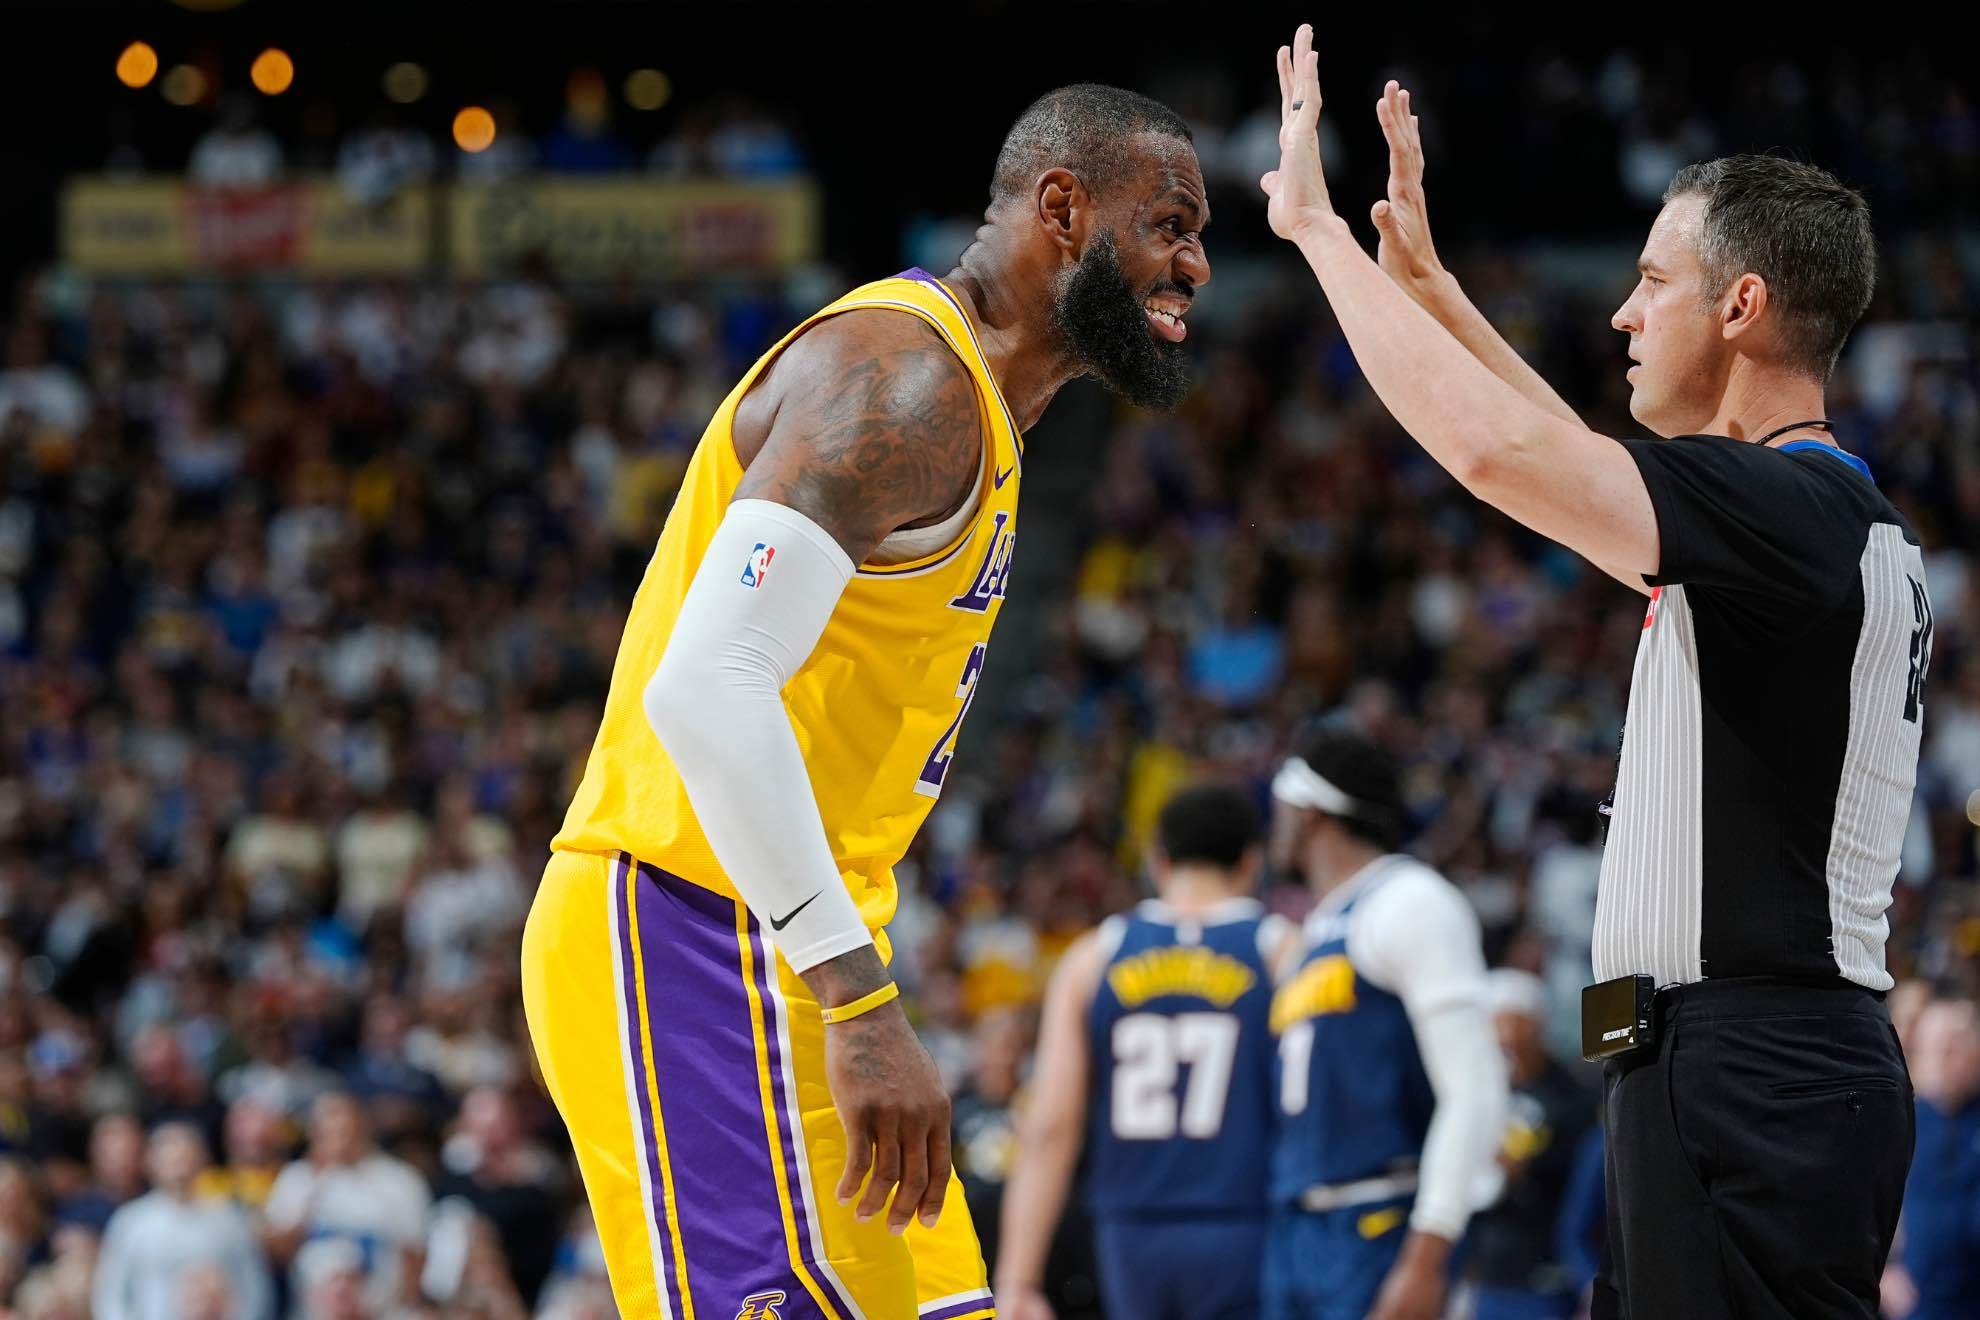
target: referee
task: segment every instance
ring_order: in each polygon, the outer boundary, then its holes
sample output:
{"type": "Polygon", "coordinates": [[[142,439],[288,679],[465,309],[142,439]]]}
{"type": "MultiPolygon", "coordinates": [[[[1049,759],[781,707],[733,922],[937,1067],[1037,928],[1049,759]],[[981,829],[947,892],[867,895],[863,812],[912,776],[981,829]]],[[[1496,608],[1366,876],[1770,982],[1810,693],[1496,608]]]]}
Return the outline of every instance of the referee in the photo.
{"type": "Polygon", "coordinates": [[[1474,494],[1650,597],[1636,660],[1593,937],[1597,986],[1585,1004],[1584,1041],[1625,1050],[1606,1065],[1610,1265],[1597,1284],[1594,1315],[1650,1319],[1873,1317],[1913,1147],[1912,1088],[1884,1008],[1886,917],[1915,778],[1933,622],[1917,539],[1859,459],[1839,447],[1824,416],[1824,387],[1847,335],[1871,298],[1875,250],[1865,201],[1820,168],[1746,155],[1686,168],[1672,183],[1638,260],[1640,280],[1612,323],[1629,336],[1633,417],[1661,440],[1616,440],[1592,433],[1495,333],[1437,262],[1425,219],[1420,145],[1407,94],[1391,82],[1377,108],[1392,158],[1388,197],[1373,209],[1381,250],[1371,262],[1328,199],[1314,131],[1321,96],[1307,27],[1281,56],[1281,166],[1263,179],[1271,224],[1311,265],[1370,384],[1404,428],[1474,494]]]}

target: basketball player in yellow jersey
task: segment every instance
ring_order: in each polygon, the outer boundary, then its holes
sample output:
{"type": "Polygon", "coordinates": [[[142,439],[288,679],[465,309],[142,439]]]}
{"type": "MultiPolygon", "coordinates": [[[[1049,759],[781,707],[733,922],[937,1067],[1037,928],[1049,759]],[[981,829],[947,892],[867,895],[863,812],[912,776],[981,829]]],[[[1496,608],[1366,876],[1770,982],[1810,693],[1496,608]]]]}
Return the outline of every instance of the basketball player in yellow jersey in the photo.
{"type": "Polygon", "coordinates": [[[1117,89],[1082,84],[1049,94],[1025,111],[1003,144],[983,229],[946,278],[916,270],[857,289],[802,323],[749,371],[710,421],[630,612],[599,734],[531,912],[523,944],[524,1002],[540,1066],[573,1140],[622,1313],[699,1320],[834,1318],[973,1320],[993,1314],[984,1263],[950,1166],[948,1097],[894,995],[883,928],[896,907],[893,870],[943,786],[1011,571],[1025,431],[1067,380],[1093,374],[1140,405],[1171,407],[1185,392],[1182,316],[1210,273],[1200,240],[1209,209],[1187,126],[1158,102],[1117,89]]]}

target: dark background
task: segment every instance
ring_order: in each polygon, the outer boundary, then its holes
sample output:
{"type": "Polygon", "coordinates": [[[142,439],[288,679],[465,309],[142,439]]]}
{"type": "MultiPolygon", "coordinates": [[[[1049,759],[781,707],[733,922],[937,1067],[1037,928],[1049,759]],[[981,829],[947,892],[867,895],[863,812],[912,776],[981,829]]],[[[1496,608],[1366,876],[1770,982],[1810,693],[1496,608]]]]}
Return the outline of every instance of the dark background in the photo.
{"type": "MultiPolygon", "coordinates": [[[[1974,143],[1964,172],[1943,169],[1943,135],[1972,135],[1973,63],[1959,42],[1924,40],[1897,24],[1842,30],[1803,7],[1714,9],[1599,7],[1562,20],[1507,13],[1312,13],[1298,6],[1123,4],[759,5],[573,0],[547,7],[516,3],[246,3],[211,11],[201,4],[20,0],[10,6],[0,116],[21,128],[6,139],[7,188],[0,198],[0,250],[13,265],[37,261],[53,248],[49,193],[67,173],[99,164],[120,141],[135,146],[149,168],[178,169],[210,120],[211,107],[171,108],[152,89],[126,90],[103,75],[128,41],[149,40],[166,66],[188,60],[256,101],[261,120],[290,143],[327,104],[343,130],[383,103],[378,76],[392,61],[418,60],[433,74],[430,93],[407,117],[441,136],[459,105],[509,100],[529,128],[555,123],[571,68],[597,67],[614,93],[627,70],[651,64],[674,80],[674,99],[658,113],[619,115],[615,128],[637,142],[665,134],[683,110],[737,90],[795,124],[826,190],[827,254],[848,269],[869,270],[893,261],[903,219],[980,209],[997,141],[1029,99],[1067,81],[1112,81],[1170,99],[1186,112],[1205,97],[1241,112],[1274,93],[1271,54],[1301,20],[1316,19],[1327,108],[1350,147],[1337,187],[1347,212],[1378,195],[1383,165],[1371,107],[1385,77],[1404,76],[1425,120],[1438,188],[1465,201],[1438,212],[1445,241],[1638,237],[1643,213],[1626,201],[1615,166],[1616,128],[1563,69],[1591,69],[1620,46],[1636,55],[1649,90],[1638,116],[1652,124],[1699,115],[1720,129],[1725,149],[1782,150],[1820,161],[1869,191],[1882,224],[1930,226],[1974,215],[1974,143]],[[270,102],[246,87],[247,63],[270,43],[297,57],[295,88],[270,102]],[[1856,132],[1866,104],[1903,107],[1904,133],[1856,132]]],[[[1217,244],[1255,242],[1250,197],[1217,196],[1217,244]]]]}

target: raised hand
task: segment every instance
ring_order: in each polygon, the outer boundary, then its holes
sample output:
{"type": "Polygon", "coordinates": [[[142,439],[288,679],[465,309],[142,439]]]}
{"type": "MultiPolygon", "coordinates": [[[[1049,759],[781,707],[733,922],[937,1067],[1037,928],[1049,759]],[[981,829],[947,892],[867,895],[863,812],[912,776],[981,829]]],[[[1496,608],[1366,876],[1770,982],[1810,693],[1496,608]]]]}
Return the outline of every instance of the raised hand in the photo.
{"type": "Polygon", "coordinates": [[[1279,138],[1281,154],[1279,167],[1261,177],[1261,187],[1268,197],[1268,222],[1276,235],[1294,241],[1313,226],[1335,218],[1324,177],[1317,134],[1321,97],[1317,74],[1317,55],[1312,51],[1313,30],[1310,24],[1301,24],[1292,46],[1278,48],[1277,68],[1282,100],[1282,123],[1279,138]]]}
{"type": "Polygon", "coordinates": [[[1386,199],[1375,202],[1370,215],[1379,233],[1378,261],[1384,271],[1400,286],[1420,302],[1433,284],[1445,275],[1431,238],[1423,183],[1424,163],[1418,117],[1412,111],[1409,92],[1391,79],[1375,109],[1389,147],[1389,174],[1386,199]]]}

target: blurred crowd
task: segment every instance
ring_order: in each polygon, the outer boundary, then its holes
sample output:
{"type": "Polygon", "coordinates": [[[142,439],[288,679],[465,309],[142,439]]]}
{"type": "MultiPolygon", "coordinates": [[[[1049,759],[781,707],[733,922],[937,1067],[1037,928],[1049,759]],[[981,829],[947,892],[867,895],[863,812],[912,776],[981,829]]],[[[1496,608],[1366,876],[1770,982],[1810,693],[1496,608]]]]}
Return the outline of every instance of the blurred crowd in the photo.
{"type": "MultiPolygon", "coordinates": [[[[610,1316],[600,1255],[555,1115],[536,1085],[517,994],[517,935],[545,849],[590,746],[626,607],[703,423],[749,359],[815,300],[769,284],[574,293],[541,269],[489,284],[91,287],[53,270],[25,279],[0,314],[0,1301],[24,1316],[610,1316]]],[[[1081,465],[1077,501],[1027,505],[1027,538],[1054,524],[1075,557],[1012,607],[1050,620],[1038,654],[1000,656],[1022,678],[970,722],[954,779],[902,871],[899,976],[956,1098],[956,1158],[987,1238],[1023,1092],[1036,1002],[1056,954],[1094,921],[1140,896],[1143,840],[1166,793],[1205,771],[1263,783],[1310,720],[1341,711],[1404,755],[1419,853],[1461,885],[1481,915],[1493,964],[1522,973],[1506,1048],[1550,1115],[1585,1104],[1574,1018],[1586,966],[1602,828],[1642,602],[1468,498],[1385,419],[1317,298],[1289,279],[1191,339],[1202,387],[1174,418],[1122,411],[1053,462],[1081,465]]],[[[1928,1088],[1951,1150],[1980,1123],[1980,877],[1973,820],[1980,819],[1980,301],[1954,245],[1894,244],[1876,304],[1835,381],[1829,415],[1923,537],[1937,619],[1917,806],[1892,915],[1891,962],[1946,1060],[1928,1088]]],[[[1632,433],[1609,306],[1498,251],[1458,263],[1474,298],[1597,428],[1632,433]]],[[[1640,136],[1687,131],[1619,100],[1628,70],[1609,70],[1575,94],[1622,106],[1640,136]]],[[[1932,1196],[1980,1207],[1980,1169],[1945,1159],[1932,1196]]],[[[1566,1141],[1531,1221],[1556,1212],[1573,1185],[1566,1141]]],[[[1538,1238],[1522,1250],[1572,1275],[1586,1260],[1538,1238]]],[[[1301,891],[1273,883],[1266,897],[1296,914],[1301,891]]],[[[719,157],[713,130],[678,159],[719,157]]]]}
{"type": "MultiPolygon", "coordinates": [[[[1355,45],[1330,58],[1330,90],[1344,108],[1321,121],[1328,173],[1351,180],[1357,193],[1375,188],[1387,163],[1366,102],[1392,76],[1414,90],[1437,188],[1465,198],[1466,223],[1498,238],[1527,232],[1538,217],[1550,233],[1611,234],[1636,225],[1683,163],[1755,146],[1821,161],[1867,193],[1886,232],[1967,221],[1980,206],[1980,105],[1969,70],[1926,49],[1827,43],[1815,50],[1757,49],[1733,67],[1699,64],[1683,46],[1636,45],[1577,51],[1489,26],[1458,47],[1383,43],[1394,52],[1372,61],[1355,45]]],[[[451,136],[452,102],[436,93],[409,104],[383,98],[367,80],[316,82],[275,100],[236,87],[216,89],[189,114],[161,117],[116,100],[87,147],[91,165],[115,176],[177,171],[206,186],[251,189],[302,176],[335,176],[354,197],[374,202],[429,179],[497,180],[532,171],[577,175],[637,172],[652,178],[767,180],[815,170],[826,186],[855,181],[836,209],[850,215],[873,183],[871,139],[864,131],[835,132],[800,93],[740,77],[708,84],[706,70],[685,70],[682,90],[658,70],[641,70],[622,86],[612,64],[549,72],[530,54],[529,98],[489,98],[494,140],[477,151],[458,148],[451,136]]],[[[1251,73],[1251,50],[1217,57],[1214,44],[1134,83],[1173,105],[1192,123],[1207,182],[1220,201],[1249,199],[1277,156],[1278,103],[1251,73]]],[[[900,207],[976,195],[978,166],[946,155],[901,193],[900,207]]],[[[920,159],[934,147],[903,122],[898,148],[920,159]]],[[[1010,96],[1046,91],[1037,75],[1016,74],[1010,96]]],[[[969,111],[986,134],[1004,109],[986,104],[969,111]]],[[[1263,238],[1222,227],[1219,246],[1263,238]]]]}
{"type": "Polygon", "coordinates": [[[488,183],[534,170],[560,174],[595,175],[642,171],[655,178],[763,180],[801,173],[806,162],[794,132],[781,118],[740,94],[704,100],[667,117],[665,129],[655,133],[614,110],[613,97],[596,70],[580,70],[569,79],[562,115],[533,133],[514,104],[500,101],[488,110],[495,128],[492,142],[460,149],[408,108],[381,103],[352,122],[326,100],[313,101],[301,112],[293,135],[280,135],[264,122],[254,100],[243,93],[222,97],[184,162],[162,159],[167,147],[142,145],[136,136],[116,135],[104,165],[111,174],[137,174],[166,164],[183,166],[190,181],[214,188],[258,189],[304,173],[334,176],[354,198],[380,202],[404,188],[448,176],[488,183]]]}

